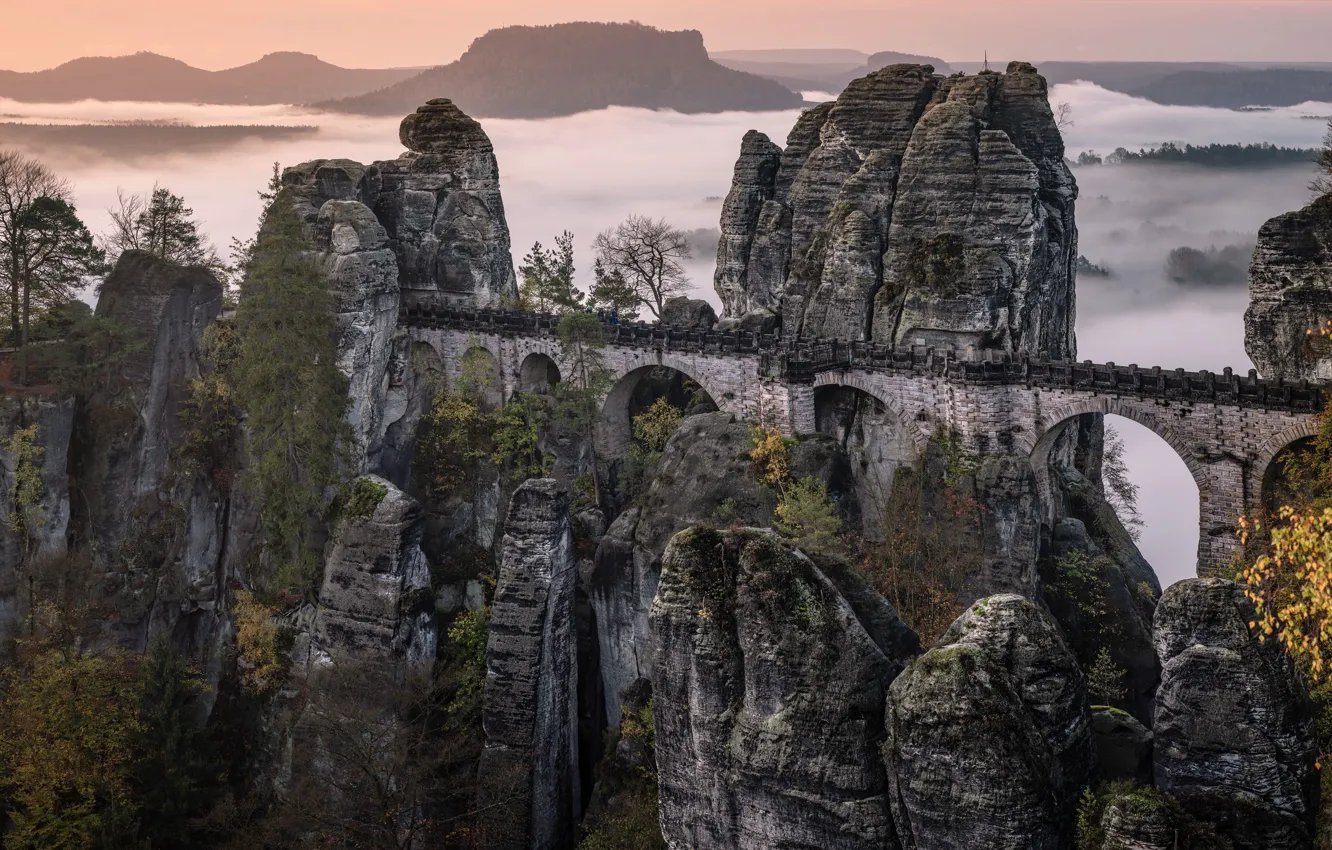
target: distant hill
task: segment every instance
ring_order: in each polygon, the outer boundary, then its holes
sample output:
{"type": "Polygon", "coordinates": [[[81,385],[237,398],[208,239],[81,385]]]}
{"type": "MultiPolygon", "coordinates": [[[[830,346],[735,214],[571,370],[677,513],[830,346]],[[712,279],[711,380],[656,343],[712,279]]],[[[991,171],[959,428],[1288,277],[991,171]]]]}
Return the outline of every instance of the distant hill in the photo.
{"type": "Polygon", "coordinates": [[[69,102],[87,99],[107,101],[120,100],[221,104],[295,104],[354,95],[384,87],[420,73],[416,69],[357,70],[338,67],[308,54],[289,52],[273,53],[247,65],[215,72],[196,68],[178,60],[143,51],[129,56],[80,58],[48,70],[24,73],[0,70],[0,97],[26,102],[69,102]]]}
{"type": "Polygon", "coordinates": [[[460,59],[370,94],[316,104],[329,110],[376,115],[404,115],[431,98],[448,97],[467,114],[478,117],[538,118],[567,115],[614,105],[676,110],[684,113],[788,109],[802,106],[803,98],[774,81],[725,67],[709,59],[698,31],[667,32],[636,24],[573,23],[539,27],[515,26],[491,31],[476,40],[460,59]]]}
{"type": "Polygon", "coordinates": [[[934,66],[937,73],[950,74],[953,70],[947,63],[937,57],[886,51],[867,56],[853,51],[780,51],[729,51],[712,54],[713,60],[727,67],[765,77],[795,91],[821,90],[838,93],[853,80],[892,64],[928,64],[934,66]],[[845,53],[847,58],[859,57],[861,61],[813,61],[814,57],[830,57],[845,53]]]}
{"type": "Polygon", "coordinates": [[[869,57],[866,53],[852,49],[835,49],[799,48],[797,49],[758,49],[713,51],[709,54],[714,60],[726,64],[732,61],[787,64],[842,65],[849,67],[861,67],[869,57]]]}
{"type": "Polygon", "coordinates": [[[1161,104],[1217,107],[1234,109],[1249,106],[1284,107],[1310,101],[1332,102],[1332,70],[1268,69],[1264,70],[1234,70],[1222,72],[1185,71],[1172,74],[1144,85],[1131,92],[1161,104]]]}
{"type": "Polygon", "coordinates": [[[312,126],[239,125],[216,125],[198,126],[132,122],[121,124],[43,125],[0,121],[0,147],[12,146],[42,157],[60,157],[85,159],[92,155],[118,160],[129,161],[186,153],[199,154],[226,149],[258,139],[265,142],[290,141],[315,135],[319,128],[312,126]]]}

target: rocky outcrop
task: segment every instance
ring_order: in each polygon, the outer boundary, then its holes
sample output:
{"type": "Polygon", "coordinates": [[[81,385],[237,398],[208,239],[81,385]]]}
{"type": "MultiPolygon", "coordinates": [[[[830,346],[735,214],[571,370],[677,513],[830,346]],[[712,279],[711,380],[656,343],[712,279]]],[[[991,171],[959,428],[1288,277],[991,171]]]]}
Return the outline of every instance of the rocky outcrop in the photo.
{"type": "MultiPolygon", "coordinates": [[[[403,290],[429,290],[435,299],[467,307],[493,307],[516,300],[517,289],[510,251],[510,238],[500,190],[498,167],[491,142],[481,126],[446,99],[434,99],[403,120],[399,138],[408,151],[396,159],[365,165],[348,160],[317,160],[284,170],[282,183],[302,199],[305,220],[314,225],[326,201],[356,201],[371,209],[395,258],[399,282],[403,290]]],[[[336,254],[372,250],[379,237],[374,228],[357,227],[354,251],[333,247],[336,254]]]]}
{"type": "Polygon", "coordinates": [[[483,814],[488,847],[530,850],[552,850],[569,845],[580,809],[578,745],[577,650],[574,616],[577,565],[568,516],[569,499],[553,479],[529,479],[514,493],[506,520],[486,656],[487,669],[482,720],[486,742],[478,768],[477,806],[483,814]]]}
{"type": "MultiPolygon", "coordinates": [[[[119,328],[115,370],[83,400],[72,434],[69,472],[77,479],[79,497],[71,502],[70,531],[75,542],[96,552],[99,568],[114,563],[119,568],[102,589],[113,596],[117,617],[107,622],[111,640],[142,648],[148,636],[193,614],[217,608],[219,564],[226,532],[226,499],[214,483],[178,456],[189,435],[180,415],[190,380],[199,375],[199,347],[203,332],[221,310],[222,287],[206,268],[178,266],[138,251],[126,251],[103,284],[95,313],[119,328]]],[[[99,350],[93,357],[106,358],[109,352],[99,350]]]]}
{"type": "Polygon", "coordinates": [[[715,284],[731,321],[759,309],[779,312],[786,335],[960,347],[971,345],[1063,357],[1073,354],[1073,268],[1077,254],[1073,208],[1077,188],[1063,160],[1063,144],[1048,104],[1045,82],[1029,64],[1012,62],[1006,73],[942,78],[928,65],[892,65],[852,82],[835,102],[803,113],[781,152],[762,134],[747,134],[724,210],[715,284]]]}
{"type": "Polygon", "coordinates": [[[349,663],[372,663],[399,668],[399,678],[407,672],[428,673],[434,660],[438,640],[429,565],[420,547],[422,517],[419,504],[389,482],[376,476],[364,476],[350,483],[341,516],[332,531],[310,642],[310,664],[317,668],[349,663]]]}
{"type": "Polygon", "coordinates": [[[1264,378],[1332,380],[1332,357],[1327,353],[1326,338],[1319,334],[1332,318],[1332,195],[1326,195],[1300,210],[1273,217],[1261,227],[1249,271],[1250,304],[1245,315],[1245,349],[1264,378]]]}
{"type": "Polygon", "coordinates": [[[0,490],[6,497],[0,500],[0,646],[9,647],[23,617],[21,595],[23,581],[20,572],[30,565],[65,554],[70,512],[70,496],[67,471],[69,445],[75,418],[75,398],[26,397],[0,400],[0,457],[0,490]],[[20,465],[35,469],[39,483],[35,502],[20,509],[12,498],[20,465]],[[35,427],[28,451],[35,451],[39,455],[21,457],[6,445],[20,430],[35,427]]]}
{"type": "Polygon", "coordinates": [[[1074,810],[1093,763],[1091,729],[1081,671],[1054,622],[1029,600],[1011,595],[991,597],[977,602],[955,622],[938,644],[913,664],[892,685],[888,702],[886,757],[894,818],[903,848],[938,850],[980,847],[1019,850],[1053,850],[1071,845],[1074,810]]]}
{"type": "Polygon", "coordinates": [[[1152,733],[1131,715],[1111,707],[1097,706],[1092,709],[1092,723],[1096,753],[1096,777],[1104,782],[1127,780],[1147,785],[1152,785],[1152,733]]]}
{"type": "Polygon", "coordinates": [[[1177,797],[1190,813],[1213,824],[1240,850],[1292,850],[1309,847],[1317,798],[1317,774],[1313,766],[1316,753],[1307,698],[1291,664],[1275,640],[1263,641],[1249,625],[1257,616],[1241,585],[1218,578],[1181,581],[1166,591],[1155,613],[1154,639],[1161,666],[1161,683],[1156,695],[1154,769],[1157,787],[1177,797]]]}
{"type": "MultiPolygon", "coordinates": [[[[619,693],[636,679],[649,676],[651,668],[648,615],[657,592],[663,551],[674,534],[694,524],[705,523],[769,526],[777,502],[774,491],[755,480],[748,455],[751,445],[751,425],[728,412],[687,416],[666,445],[654,478],[640,506],[628,509],[617,518],[597,548],[587,590],[596,618],[607,715],[612,726],[619,721],[619,693]]],[[[804,439],[792,452],[792,474],[798,478],[809,476],[828,483],[831,495],[847,523],[855,523],[860,515],[846,457],[833,441],[821,435],[804,439]]]]}
{"type": "Polygon", "coordinates": [[[670,326],[701,330],[710,330],[717,324],[717,317],[714,308],[708,303],[700,299],[692,299],[685,296],[678,296],[665,300],[659,324],[670,326]]]}
{"type": "Polygon", "coordinates": [[[675,535],[667,549],[650,621],[655,645],[653,706],[663,834],[671,848],[700,850],[785,847],[897,848],[877,743],[883,734],[883,707],[887,686],[919,644],[886,601],[869,590],[845,564],[813,562],[771,532],[745,528],[724,532],[696,526],[675,535]]]}

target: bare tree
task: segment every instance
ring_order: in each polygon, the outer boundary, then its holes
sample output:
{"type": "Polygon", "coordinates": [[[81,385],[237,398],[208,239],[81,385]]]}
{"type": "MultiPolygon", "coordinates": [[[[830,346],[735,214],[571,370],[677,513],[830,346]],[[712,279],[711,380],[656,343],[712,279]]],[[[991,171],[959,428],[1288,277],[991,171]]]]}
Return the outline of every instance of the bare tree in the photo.
{"type": "Polygon", "coordinates": [[[1316,159],[1317,175],[1312,182],[1310,188],[1319,196],[1332,193],[1332,118],[1329,118],[1327,131],[1323,140],[1323,145],[1316,159]]]}
{"type": "Polygon", "coordinates": [[[200,232],[192,208],[186,206],[183,198],[158,185],[154,185],[150,195],[128,194],[117,188],[117,204],[107,210],[111,220],[111,227],[100,239],[112,264],[125,251],[138,250],[180,265],[200,265],[224,276],[228,270],[215,249],[200,232]]]}
{"type": "Polygon", "coordinates": [[[86,276],[100,270],[102,256],[70,201],[71,187],[37,160],[27,158],[13,151],[0,151],[0,283],[9,302],[11,339],[20,347],[20,383],[26,383],[28,376],[28,339],[30,322],[34,309],[59,307],[73,298],[86,276]]]}
{"type": "Polygon", "coordinates": [[[681,262],[693,257],[688,235],[672,226],[664,219],[655,219],[632,214],[624,222],[598,235],[593,244],[599,262],[609,275],[618,274],[642,304],[659,320],[667,298],[687,291],[689,282],[681,262]]]}
{"type": "Polygon", "coordinates": [[[1055,114],[1055,119],[1057,128],[1061,133],[1074,127],[1075,123],[1073,119],[1073,108],[1071,104],[1067,102],[1061,102],[1056,105],[1055,114]]]}

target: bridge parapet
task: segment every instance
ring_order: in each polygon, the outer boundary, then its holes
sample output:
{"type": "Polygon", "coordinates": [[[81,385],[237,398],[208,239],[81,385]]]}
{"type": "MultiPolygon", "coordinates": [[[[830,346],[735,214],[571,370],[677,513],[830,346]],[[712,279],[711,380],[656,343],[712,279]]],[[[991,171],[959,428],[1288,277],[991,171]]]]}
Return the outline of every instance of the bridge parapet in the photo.
{"type": "MultiPolygon", "coordinates": [[[[850,369],[904,372],[970,385],[1010,385],[1064,389],[1302,413],[1320,412],[1331,387],[1305,382],[1260,379],[1254,369],[1241,376],[1227,367],[1221,373],[1106,363],[1039,360],[995,350],[965,351],[918,346],[898,348],[876,343],[810,339],[784,339],[772,334],[710,331],[637,322],[619,324],[603,320],[607,344],[690,353],[762,355],[763,375],[796,383],[810,383],[818,373],[850,369]]],[[[408,325],[517,336],[554,336],[560,317],[552,314],[482,309],[469,310],[426,305],[404,306],[401,319],[408,325]]]]}

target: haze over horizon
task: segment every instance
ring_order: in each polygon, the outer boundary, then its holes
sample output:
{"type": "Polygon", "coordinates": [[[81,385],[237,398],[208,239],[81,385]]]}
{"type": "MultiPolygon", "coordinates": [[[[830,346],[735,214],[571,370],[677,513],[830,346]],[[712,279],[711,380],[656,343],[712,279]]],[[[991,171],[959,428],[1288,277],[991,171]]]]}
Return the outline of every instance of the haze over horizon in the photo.
{"type": "Polygon", "coordinates": [[[1241,0],[1204,6],[1185,0],[1103,0],[1075,3],[1052,0],[1018,0],[1001,6],[976,0],[954,0],[947,16],[920,0],[895,0],[867,9],[861,0],[737,0],[723,5],[697,0],[572,0],[555,4],[524,0],[499,0],[483,5],[387,0],[371,14],[349,0],[287,0],[279,4],[242,0],[223,5],[181,4],[164,0],[50,0],[42,4],[21,4],[7,13],[7,37],[0,69],[38,71],[81,57],[157,52],[213,71],[244,64],[270,52],[290,50],[312,53],[341,66],[359,68],[424,66],[450,63],[487,30],[515,24],[549,24],[580,20],[625,21],[632,19],[665,29],[699,29],[710,50],[801,48],[849,48],[867,51],[894,50],[935,55],[950,61],[978,61],[985,52],[999,60],[1268,61],[1299,62],[1332,61],[1326,33],[1332,30],[1332,4],[1305,0],[1241,0]]]}

